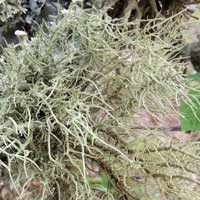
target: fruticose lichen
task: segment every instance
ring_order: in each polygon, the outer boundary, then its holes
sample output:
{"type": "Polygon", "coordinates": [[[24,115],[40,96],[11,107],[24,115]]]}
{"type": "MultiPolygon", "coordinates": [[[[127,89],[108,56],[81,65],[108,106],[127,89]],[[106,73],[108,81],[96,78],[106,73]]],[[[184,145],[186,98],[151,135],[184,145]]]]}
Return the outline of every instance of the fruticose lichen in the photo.
{"type": "Polygon", "coordinates": [[[1,166],[7,173],[19,196],[26,199],[75,199],[128,199],[160,199],[167,198],[175,200],[181,199],[188,200],[188,198],[198,199],[200,195],[198,176],[200,164],[200,160],[197,154],[200,146],[199,142],[192,144],[180,144],[175,140],[167,137],[162,130],[148,129],[145,124],[140,130],[133,129],[135,122],[132,117],[139,109],[143,109],[155,116],[159,114],[172,113],[176,111],[174,107],[185,94],[186,85],[183,74],[183,65],[170,59],[169,53],[177,49],[171,45],[172,41],[176,40],[178,32],[172,18],[168,19],[150,20],[143,29],[129,29],[136,26],[138,22],[123,24],[118,21],[113,20],[106,14],[100,11],[90,12],[84,11],[76,6],[62,14],[62,19],[51,27],[46,26],[41,29],[31,41],[22,42],[17,45],[9,45],[4,50],[0,58],[0,148],[1,166]],[[88,178],[101,176],[101,172],[105,174],[109,183],[105,188],[89,184],[88,178]],[[132,120],[131,126],[127,126],[127,122],[132,120]]]}

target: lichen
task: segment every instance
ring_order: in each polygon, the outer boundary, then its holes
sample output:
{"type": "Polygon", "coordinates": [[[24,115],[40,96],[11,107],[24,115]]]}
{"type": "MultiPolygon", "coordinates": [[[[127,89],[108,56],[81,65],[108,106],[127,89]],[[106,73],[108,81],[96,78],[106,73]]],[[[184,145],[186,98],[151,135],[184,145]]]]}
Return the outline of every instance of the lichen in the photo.
{"type": "MultiPolygon", "coordinates": [[[[167,198],[176,200],[180,199],[187,200],[190,192],[194,199],[199,199],[199,183],[198,178],[200,163],[199,158],[196,154],[199,148],[199,142],[192,144],[181,144],[167,137],[162,131],[155,129],[147,130],[144,123],[143,134],[138,134],[138,130],[133,130],[125,125],[127,121],[137,110],[142,108],[155,115],[168,112],[174,112],[173,107],[168,105],[172,102],[178,102],[185,94],[186,85],[182,73],[183,69],[181,64],[176,61],[170,60],[168,53],[174,51],[170,43],[177,38],[178,33],[172,19],[159,19],[155,21],[151,21],[142,29],[131,29],[119,22],[114,21],[104,13],[100,12],[91,13],[75,7],[68,10],[56,24],[38,32],[32,40],[16,45],[9,45],[4,50],[0,60],[0,75],[1,79],[0,96],[0,155],[2,159],[1,166],[9,175],[19,194],[25,199],[24,195],[31,193],[31,199],[87,199],[91,200],[106,197],[113,199],[160,199],[167,198]],[[99,171],[105,173],[108,178],[109,185],[105,192],[95,190],[88,184],[88,179],[94,171],[89,163],[95,163],[98,167],[99,171]],[[151,32],[152,28],[158,31],[151,32]]],[[[135,24],[130,22],[128,27],[135,24]]]]}
{"type": "Polygon", "coordinates": [[[1,9],[0,16],[0,23],[3,24],[7,23],[8,24],[12,22],[18,20],[15,18],[19,18],[22,14],[26,12],[26,8],[23,7],[23,0],[1,0],[0,3],[0,11],[1,9]]]}

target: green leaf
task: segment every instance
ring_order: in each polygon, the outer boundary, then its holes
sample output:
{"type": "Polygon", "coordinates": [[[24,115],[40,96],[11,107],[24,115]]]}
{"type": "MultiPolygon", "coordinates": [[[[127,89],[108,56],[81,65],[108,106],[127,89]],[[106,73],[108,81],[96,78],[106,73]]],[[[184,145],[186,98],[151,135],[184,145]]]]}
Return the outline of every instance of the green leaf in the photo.
{"type": "Polygon", "coordinates": [[[194,74],[193,74],[188,77],[189,79],[189,81],[200,81],[200,73],[198,72],[194,74]]]}
{"type": "Polygon", "coordinates": [[[138,183],[134,185],[134,190],[137,195],[141,197],[143,197],[144,196],[146,191],[145,190],[145,185],[142,183],[138,183]]]}
{"type": "Polygon", "coordinates": [[[188,102],[184,102],[181,104],[180,111],[182,115],[181,118],[181,129],[184,131],[199,131],[200,129],[200,91],[198,91],[194,90],[189,93],[190,99],[190,101],[188,102]]]}
{"type": "Polygon", "coordinates": [[[97,177],[88,177],[87,180],[88,183],[92,189],[98,190],[103,192],[107,192],[108,188],[108,184],[109,180],[105,173],[102,173],[101,176],[97,177]]]}

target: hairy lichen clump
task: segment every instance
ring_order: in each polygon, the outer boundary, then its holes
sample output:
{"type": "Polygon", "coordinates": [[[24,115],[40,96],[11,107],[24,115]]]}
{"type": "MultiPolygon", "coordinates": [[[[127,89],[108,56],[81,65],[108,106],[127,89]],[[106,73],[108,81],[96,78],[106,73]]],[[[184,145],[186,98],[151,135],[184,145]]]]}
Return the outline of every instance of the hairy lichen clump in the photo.
{"type": "MultiPolygon", "coordinates": [[[[170,34],[166,35],[166,40],[161,40],[160,35],[165,29],[146,35],[148,27],[144,30],[130,30],[125,26],[112,20],[101,13],[90,14],[78,9],[69,10],[57,24],[45,32],[41,31],[29,42],[22,43],[16,46],[9,46],[5,49],[0,59],[1,74],[0,113],[0,155],[2,159],[0,164],[9,174],[19,194],[25,196],[31,192],[31,199],[97,199],[107,197],[113,199],[137,199],[155,197],[169,196],[174,199],[188,199],[188,194],[181,192],[190,182],[195,184],[187,187],[187,191],[191,191],[199,183],[195,178],[198,172],[199,160],[195,155],[198,144],[193,146],[179,145],[166,139],[162,140],[161,133],[155,130],[151,131],[146,130],[143,136],[138,135],[127,127],[124,121],[133,115],[138,108],[144,108],[152,112],[159,113],[166,109],[172,111],[171,107],[167,106],[171,100],[176,100],[183,95],[184,81],[181,74],[182,70],[181,65],[168,60],[169,43],[176,38],[174,29],[170,29],[170,34]],[[101,170],[108,178],[109,186],[101,192],[94,190],[95,180],[92,186],[87,177],[100,175],[101,170]],[[95,163],[97,169],[95,173],[91,163],[95,163]],[[154,188],[149,190],[150,185],[154,188]]],[[[161,22],[167,28],[169,24],[161,22]]]]}
{"type": "Polygon", "coordinates": [[[10,22],[12,22],[12,20],[16,20],[17,15],[19,18],[23,12],[24,13],[25,12],[25,8],[22,7],[23,0],[1,0],[0,3],[0,11],[1,9],[0,16],[0,24],[5,23],[9,21],[10,22]]]}

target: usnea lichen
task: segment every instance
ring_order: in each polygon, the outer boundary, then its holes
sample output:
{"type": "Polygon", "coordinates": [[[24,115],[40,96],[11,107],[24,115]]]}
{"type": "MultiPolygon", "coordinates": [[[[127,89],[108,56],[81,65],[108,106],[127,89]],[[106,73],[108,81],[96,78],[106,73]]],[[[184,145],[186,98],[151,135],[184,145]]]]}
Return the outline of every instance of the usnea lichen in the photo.
{"type": "MultiPolygon", "coordinates": [[[[192,145],[181,145],[165,137],[161,131],[155,130],[144,130],[143,136],[128,128],[125,120],[132,116],[138,108],[143,108],[153,113],[172,112],[174,108],[165,105],[171,101],[175,101],[184,95],[185,84],[182,75],[182,66],[178,63],[170,61],[167,53],[171,50],[170,42],[176,39],[177,33],[174,27],[168,25],[173,21],[159,21],[166,27],[158,32],[146,34],[148,29],[152,28],[152,23],[143,30],[130,30],[123,24],[113,21],[106,15],[102,16],[102,13],[90,13],[74,8],[66,12],[61,20],[52,27],[40,31],[32,41],[15,46],[11,45],[5,48],[0,60],[1,76],[0,111],[1,133],[0,151],[2,160],[1,165],[7,171],[19,194],[25,197],[31,190],[31,199],[96,199],[107,196],[112,199],[127,199],[156,198],[160,199],[164,196],[174,199],[188,199],[188,192],[192,192],[199,183],[196,179],[200,163],[199,159],[195,154],[199,147],[199,143],[192,145]],[[109,186],[103,193],[92,189],[87,180],[94,172],[91,163],[95,163],[99,170],[104,172],[108,176],[109,186]],[[162,32],[166,39],[161,39],[162,32]],[[170,34],[166,35],[167,27],[170,34]]],[[[195,197],[199,197],[199,189],[196,189],[195,197]]],[[[133,22],[127,26],[135,26],[133,22]]]]}
{"type": "Polygon", "coordinates": [[[0,16],[0,23],[13,22],[11,21],[16,20],[16,17],[20,17],[22,13],[23,13],[27,10],[26,9],[22,7],[23,0],[13,0],[15,1],[9,0],[1,0],[0,3],[0,11],[1,9],[0,16]]]}

